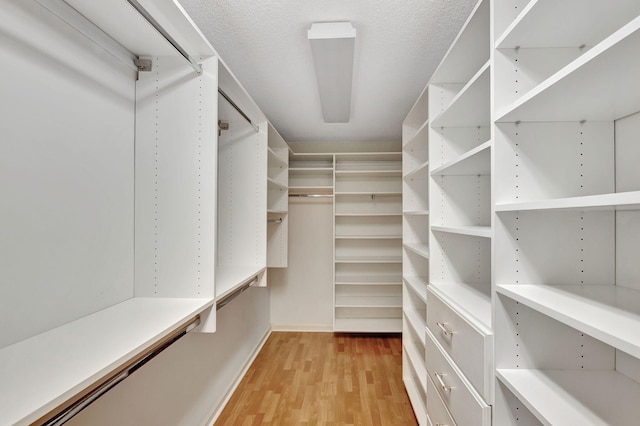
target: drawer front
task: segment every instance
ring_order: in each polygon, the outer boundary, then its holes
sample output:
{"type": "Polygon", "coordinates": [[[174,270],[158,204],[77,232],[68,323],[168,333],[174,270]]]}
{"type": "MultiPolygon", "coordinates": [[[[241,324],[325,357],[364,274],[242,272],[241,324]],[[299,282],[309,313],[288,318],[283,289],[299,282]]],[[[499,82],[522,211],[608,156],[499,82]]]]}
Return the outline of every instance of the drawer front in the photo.
{"type": "Polygon", "coordinates": [[[429,376],[427,379],[427,397],[426,399],[428,416],[430,421],[433,426],[456,426],[449,412],[441,398],[433,382],[429,376]]]}
{"type": "Polygon", "coordinates": [[[485,400],[489,400],[491,393],[491,371],[493,366],[491,355],[492,335],[483,332],[469,323],[459,315],[444,301],[429,288],[427,303],[427,326],[433,335],[469,381],[485,400]]]}
{"type": "Polygon", "coordinates": [[[491,409],[480,396],[458,372],[453,363],[440,347],[432,333],[427,328],[426,353],[428,377],[432,379],[438,393],[448,408],[453,418],[458,426],[491,426],[491,409]]]}

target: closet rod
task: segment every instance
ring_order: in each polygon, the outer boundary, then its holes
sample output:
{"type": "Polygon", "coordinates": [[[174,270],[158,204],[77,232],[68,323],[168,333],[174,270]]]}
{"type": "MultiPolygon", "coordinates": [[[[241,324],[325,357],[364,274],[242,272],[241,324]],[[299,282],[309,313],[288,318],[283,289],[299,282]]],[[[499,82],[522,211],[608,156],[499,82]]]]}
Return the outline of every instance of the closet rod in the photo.
{"type": "Polygon", "coordinates": [[[186,59],[197,74],[201,75],[203,71],[202,69],[202,65],[197,63],[179,44],[153,17],[137,0],[127,0],[128,3],[165,39],[186,59]]]}
{"type": "Polygon", "coordinates": [[[231,293],[222,298],[221,300],[216,303],[216,311],[218,311],[228,304],[234,299],[247,289],[254,284],[258,282],[258,276],[255,277],[238,288],[231,293]]]}
{"type": "Polygon", "coordinates": [[[252,121],[236,103],[225,93],[222,89],[218,88],[218,93],[242,116],[253,128],[256,132],[259,132],[259,127],[252,122],[252,121]]]}
{"type": "Polygon", "coordinates": [[[96,388],[52,418],[43,423],[43,426],[60,426],[66,423],[91,404],[148,362],[200,324],[200,316],[198,315],[188,323],[171,336],[151,348],[136,361],[126,367],[114,376],[102,383],[96,388]]]}
{"type": "Polygon", "coordinates": [[[282,219],[280,217],[279,219],[269,220],[267,220],[267,224],[280,224],[282,223],[282,219]]]}

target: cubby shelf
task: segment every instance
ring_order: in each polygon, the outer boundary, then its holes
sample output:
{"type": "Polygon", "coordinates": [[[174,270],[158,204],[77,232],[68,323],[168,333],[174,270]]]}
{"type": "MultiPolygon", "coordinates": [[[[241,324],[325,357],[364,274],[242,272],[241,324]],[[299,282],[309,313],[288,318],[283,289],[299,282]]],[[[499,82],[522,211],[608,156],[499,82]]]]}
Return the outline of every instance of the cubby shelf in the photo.
{"type": "Polygon", "coordinates": [[[454,98],[449,106],[437,117],[432,121],[432,128],[449,127],[489,126],[490,122],[489,98],[490,92],[490,63],[487,61],[473,77],[460,91],[454,98]]]}
{"type": "Polygon", "coordinates": [[[640,4],[635,0],[619,0],[614,8],[601,1],[565,0],[559,2],[540,0],[532,0],[524,8],[517,17],[498,39],[495,44],[497,48],[533,47],[554,48],[563,48],[571,46],[593,46],[624,24],[630,21],[630,17],[640,14],[640,4]],[[568,15],[571,19],[567,20],[568,15]]]}
{"type": "Polygon", "coordinates": [[[492,141],[487,141],[462,155],[456,159],[448,163],[436,168],[431,171],[431,176],[444,175],[486,175],[491,173],[491,164],[490,159],[492,141]]]}
{"type": "Polygon", "coordinates": [[[543,425],[567,425],[571,424],[590,425],[627,425],[636,424],[640,414],[640,384],[615,371],[591,371],[579,370],[573,371],[522,369],[497,369],[496,377],[533,413],[543,425]]]}
{"type": "Polygon", "coordinates": [[[545,210],[576,210],[580,211],[599,210],[640,210],[640,191],[630,191],[628,192],[616,193],[575,197],[525,202],[511,203],[497,203],[495,207],[496,212],[507,212],[545,210]]]}
{"type": "Polygon", "coordinates": [[[529,307],[636,357],[640,357],[640,335],[638,331],[640,327],[640,291],[613,285],[575,285],[571,286],[559,285],[518,285],[497,285],[497,292],[521,303],[529,307]]]}
{"type": "Polygon", "coordinates": [[[640,110],[640,99],[636,91],[628,89],[637,85],[637,77],[640,73],[640,57],[635,54],[640,43],[640,17],[637,17],[562,69],[541,83],[510,105],[497,112],[496,122],[515,122],[522,121],[533,122],[556,121],[609,121],[626,116],[640,110]]]}
{"type": "Polygon", "coordinates": [[[491,227],[489,226],[457,226],[453,227],[441,226],[431,226],[432,231],[447,233],[479,237],[486,238],[491,238],[492,234],[491,227]]]}
{"type": "Polygon", "coordinates": [[[426,297],[427,299],[426,290],[427,283],[423,278],[416,276],[404,276],[403,278],[406,284],[422,301],[426,303],[426,297]]]}
{"type": "Polygon", "coordinates": [[[413,146],[423,142],[427,135],[429,126],[429,121],[427,120],[420,126],[416,132],[416,134],[411,137],[405,142],[403,147],[404,151],[410,150],[413,146]]]}
{"type": "Polygon", "coordinates": [[[418,373],[412,364],[412,363],[405,349],[403,352],[403,380],[407,393],[408,394],[417,419],[420,425],[427,425],[429,420],[428,419],[426,403],[425,391],[421,389],[417,379],[418,373]]]}
{"type": "Polygon", "coordinates": [[[406,249],[410,250],[416,254],[423,257],[423,258],[428,259],[429,257],[429,248],[428,244],[422,243],[412,243],[406,242],[403,244],[406,249]]]}
{"type": "Polygon", "coordinates": [[[408,181],[415,177],[419,176],[420,174],[424,174],[428,171],[429,163],[427,160],[426,162],[422,163],[415,168],[404,175],[404,179],[408,181]]]}
{"type": "Polygon", "coordinates": [[[193,318],[213,304],[213,299],[165,298],[133,298],[126,301],[7,347],[0,349],[0,399],[4,408],[2,413],[3,423],[10,424],[22,423],[27,424],[35,421],[77,394],[114,374],[119,374],[137,354],[143,353],[188,323],[193,318]]]}
{"type": "Polygon", "coordinates": [[[412,327],[413,331],[419,338],[422,345],[424,346],[426,342],[426,337],[425,330],[426,324],[425,320],[418,315],[415,311],[411,310],[405,310],[404,313],[407,323],[412,327]]]}
{"type": "Polygon", "coordinates": [[[286,183],[282,183],[278,182],[271,178],[268,178],[267,180],[269,188],[274,189],[280,189],[284,190],[288,189],[288,185],[286,183]]]}
{"type": "Polygon", "coordinates": [[[274,166],[279,167],[287,168],[287,161],[279,156],[278,155],[270,146],[268,149],[268,156],[269,154],[268,160],[269,164],[274,166]]]}
{"type": "Polygon", "coordinates": [[[424,362],[424,357],[410,340],[403,341],[403,346],[415,370],[420,385],[426,393],[426,387],[427,373],[424,362]]]}
{"type": "Polygon", "coordinates": [[[471,285],[463,283],[451,283],[431,282],[430,286],[430,290],[436,294],[444,301],[469,320],[486,334],[491,334],[491,296],[476,289],[471,285]]]}

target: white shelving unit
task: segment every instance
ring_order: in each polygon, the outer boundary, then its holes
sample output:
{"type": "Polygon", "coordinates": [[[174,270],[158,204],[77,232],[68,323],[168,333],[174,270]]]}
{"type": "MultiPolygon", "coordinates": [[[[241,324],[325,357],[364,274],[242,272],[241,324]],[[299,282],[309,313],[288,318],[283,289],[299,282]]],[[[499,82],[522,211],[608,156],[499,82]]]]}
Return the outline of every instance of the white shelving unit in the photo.
{"type": "Polygon", "coordinates": [[[401,311],[402,307],[401,250],[402,245],[401,186],[401,157],[399,153],[355,154],[335,154],[334,186],[335,190],[334,221],[334,330],[358,332],[400,332],[402,327],[401,311]]]}
{"type": "Polygon", "coordinates": [[[637,52],[640,47],[640,3],[624,0],[606,9],[600,2],[562,2],[530,1],[513,14],[513,1],[495,1],[494,55],[495,89],[494,141],[495,171],[494,290],[496,375],[494,422],[503,425],[576,424],[635,424],[640,390],[640,344],[635,332],[640,324],[640,270],[635,259],[636,243],[640,233],[640,214],[637,134],[640,130],[640,89],[637,78],[640,68],[637,52]]]}
{"type": "Polygon", "coordinates": [[[202,69],[199,74],[128,2],[91,2],[72,0],[63,2],[4,2],[0,5],[1,33],[14,41],[0,49],[3,72],[0,91],[13,101],[0,107],[7,124],[0,148],[0,180],[11,184],[3,186],[3,222],[0,312],[0,409],[3,423],[20,425],[47,422],[98,390],[124,379],[138,363],[193,328],[211,333],[216,329],[215,299],[245,279],[240,264],[252,264],[255,275],[266,265],[267,152],[265,118],[175,0],[140,1],[152,17],[174,37],[202,69]],[[220,88],[260,127],[260,133],[240,122],[224,101],[216,102],[220,88]],[[239,194],[255,203],[231,219],[228,210],[245,208],[233,200],[239,194]],[[230,237],[222,228],[247,230],[254,238],[230,237]],[[138,71],[134,58],[151,59],[152,71],[138,71]],[[217,119],[231,122],[230,130],[218,138],[217,119]],[[240,252],[258,253],[249,263],[238,258],[240,252]],[[234,162],[243,177],[218,162],[234,162]]]}
{"type": "Polygon", "coordinates": [[[273,126],[269,123],[268,132],[268,182],[267,205],[267,268],[278,268],[287,267],[288,261],[288,203],[289,169],[288,165],[289,159],[289,147],[273,126]]]}
{"type": "Polygon", "coordinates": [[[289,190],[290,194],[299,195],[328,195],[333,193],[333,156],[330,154],[304,154],[306,153],[295,154],[291,153],[289,160],[289,190]]]}

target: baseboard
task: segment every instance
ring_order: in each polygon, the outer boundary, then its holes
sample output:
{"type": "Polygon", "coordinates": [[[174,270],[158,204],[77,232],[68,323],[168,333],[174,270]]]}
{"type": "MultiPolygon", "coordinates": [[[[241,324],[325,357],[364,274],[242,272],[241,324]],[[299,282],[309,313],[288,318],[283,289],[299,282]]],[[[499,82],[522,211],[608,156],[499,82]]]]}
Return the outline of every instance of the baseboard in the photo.
{"type": "Polygon", "coordinates": [[[332,332],[334,328],[330,325],[320,325],[316,326],[312,325],[303,325],[299,326],[295,325],[285,325],[271,324],[272,331],[295,332],[332,332]]]}
{"type": "Polygon", "coordinates": [[[251,354],[246,360],[242,369],[239,373],[236,379],[227,391],[224,397],[218,405],[212,409],[206,417],[206,420],[200,426],[213,426],[215,422],[227,404],[233,394],[246,374],[248,370],[263,347],[271,333],[272,329],[269,329],[251,354]]]}

